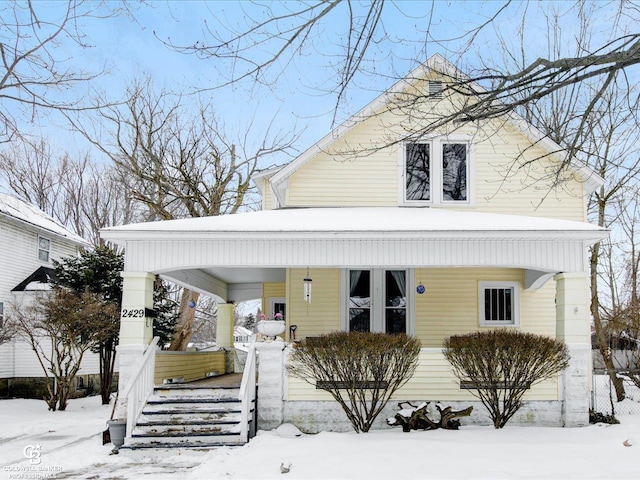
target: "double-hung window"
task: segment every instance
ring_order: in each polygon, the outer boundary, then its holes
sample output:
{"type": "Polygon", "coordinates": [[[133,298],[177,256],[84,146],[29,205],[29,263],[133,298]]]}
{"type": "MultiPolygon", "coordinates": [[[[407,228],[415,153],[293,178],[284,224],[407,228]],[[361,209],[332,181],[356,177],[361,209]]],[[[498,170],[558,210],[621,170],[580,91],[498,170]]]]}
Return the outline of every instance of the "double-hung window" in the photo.
{"type": "Polygon", "coordinates": [[[362,331],[383,332],[395,334],[400,333],[409,333],[408,322],[408,290],[407,286],[408,270],[389,270],[375,269],[367,270],[353,269],[346,271],[345,285],[348,291],[346,297],[346,329],[352,331],[362,331]]]}
{"type": "Polygon", "coordinates": [[[44,237],[38,236],[38,259],[42,262],[49,262],[50,254],[51,243],[50,239],[44,237]]]}
{"type": "Polygon", "coordinates": [[[480,325],[485,326],[494,326],[519,325],[519,286],[517,282],[479,282],[479,303],[480,325]]]}
{"type": "Polygon", "coordinates": [[[404,144],[403,159],[403,171],[401,176],[403,180],[403,204],[438,204],[442,205],[469,204],[471,197],[470,186],[471,144],[462,136],[460,139],[446,138],[440,138],[422,142],[410,142],[404,144]]]}

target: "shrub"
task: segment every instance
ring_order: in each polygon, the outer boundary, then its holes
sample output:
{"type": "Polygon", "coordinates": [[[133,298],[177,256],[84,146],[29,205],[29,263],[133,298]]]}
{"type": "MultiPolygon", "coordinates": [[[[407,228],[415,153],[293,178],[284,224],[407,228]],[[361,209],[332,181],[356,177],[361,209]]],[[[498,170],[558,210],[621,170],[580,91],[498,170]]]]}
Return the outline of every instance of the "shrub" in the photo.
{"type": "Polygon", "coordinates": [[[343,409],[356,432],[367,432],[394,392],[408,381],[413,374],[417,365],[420,348],[420,340],[404,335],[391,335],[379,333],[359,332],[334,332],[302,342],[296,346],[291,356],[288,371],[294,376],[330,393],[343,409]]]}
{"type": "Polygon", "coordinates": [[[480,399],[489,412],[495,428],[502,428],[522,405],[522,396],[531,386],[555,375],[568,366],[569,358],[567,347],[563,342],[547,337],[511,330],[500,329],[450,337],[444,341],[444,355],[451,364],[462,385],[468,387],[473,395],[480,399]]]}

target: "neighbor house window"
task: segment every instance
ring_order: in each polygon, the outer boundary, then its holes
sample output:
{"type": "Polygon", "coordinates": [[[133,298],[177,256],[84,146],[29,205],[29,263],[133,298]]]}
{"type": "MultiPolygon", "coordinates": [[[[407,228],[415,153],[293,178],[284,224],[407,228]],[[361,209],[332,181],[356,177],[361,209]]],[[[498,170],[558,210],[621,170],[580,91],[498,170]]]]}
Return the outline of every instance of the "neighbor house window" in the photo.
{"type": "Polygon", "coordinates": [[[393,334],[408,333],[407,292],[407,270],[390,270],[374,269],[372,270],[348,270],[346,282],[348,286],[347,307],[347,329],[351,331],[361,331],[384,332],[393,334]]]}
{"type": "Polygon", "coordinates": [[[481,282],[479,285],[479,298],[480,324],[484,326],[515,325],[519,324],[519,285],[515,282],[481,282]]]}
{"type": "Polygon", "coordinates": [[[38,259],[43,262],[49,262],[50,254],[50,250],[51,244],[50,240],[44,237],[38,237],[38,259]]]}
{"type": "Polygon", "coordinates": [[[4,328],[4,309],[3,302],[0,302],[0,328],[4,328]]]}
{"type": "Polygon", "coordinates": [[[424,142],[407,143],[404,145],[403,174],[404,183],[403,187],[404,195],[401,203],[408,204],[470,204],[470,190],[469,186],[471,154],[470,144],[466,141],[453,142],[448,139],[439,138],[424,142]]]}

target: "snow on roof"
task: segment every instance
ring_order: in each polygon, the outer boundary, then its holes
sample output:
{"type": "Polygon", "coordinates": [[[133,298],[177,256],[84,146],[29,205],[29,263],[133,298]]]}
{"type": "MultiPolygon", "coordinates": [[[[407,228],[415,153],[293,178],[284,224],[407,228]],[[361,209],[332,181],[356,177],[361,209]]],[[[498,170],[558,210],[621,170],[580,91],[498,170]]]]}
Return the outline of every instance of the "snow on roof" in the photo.
{"type": "Polygon", "coordinates": [[[67,229],[41,210],[25,202],[7,194],[0,193],[0,213],[1,213],[16,219],[70,240],[76,243],[84,245],[90,245],[87,241],[67,229]]]}
{"type": "Polygon", "coordinates": [[[101,233],[105,239],[127,238],[126,233],[142,232],[193,233],[197,232],[260,233],[284,233],[307,232],[311,233],[390,232],[581,232],[605,236],[607,230],[590,223],[549,218],[500,214],[439,208],[393,207],[337,207],[335,208],[297,208],[260,211],[211,217],[205,217],[125,225],[103,229],[101,233]]]}

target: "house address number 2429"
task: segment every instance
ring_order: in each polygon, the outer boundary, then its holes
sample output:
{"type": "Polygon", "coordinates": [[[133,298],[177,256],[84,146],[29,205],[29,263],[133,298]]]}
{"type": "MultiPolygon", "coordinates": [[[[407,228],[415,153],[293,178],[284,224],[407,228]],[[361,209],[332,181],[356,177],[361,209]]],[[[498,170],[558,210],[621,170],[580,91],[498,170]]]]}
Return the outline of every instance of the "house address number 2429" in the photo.
{"type": "Polygon", "coordinates": [[[121,312],[121,317],[124,318],[144,318],[145,316],[145,309],[143,308],[135,308],[131,309],[123,308],[121,312]]]}

